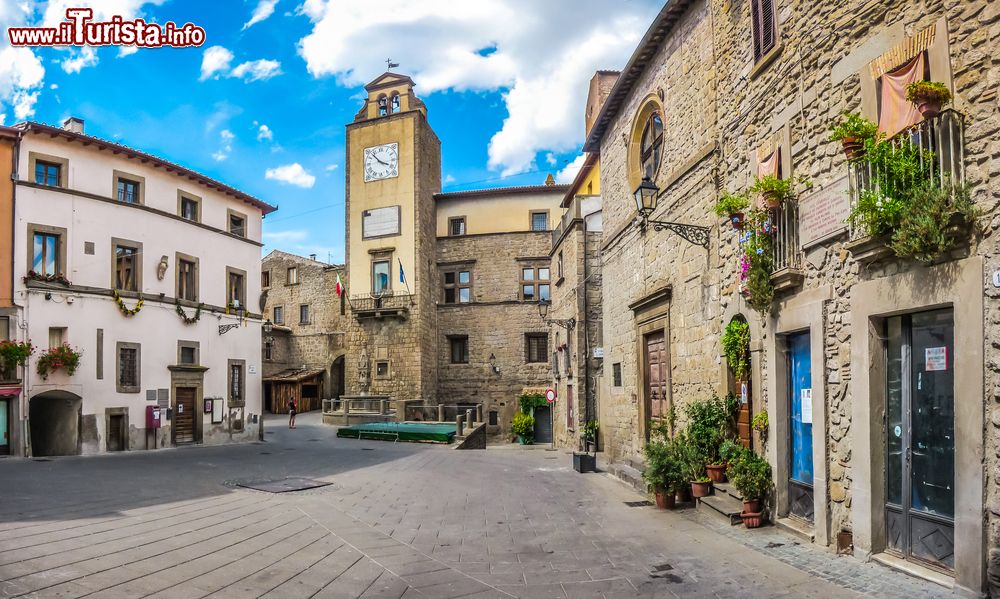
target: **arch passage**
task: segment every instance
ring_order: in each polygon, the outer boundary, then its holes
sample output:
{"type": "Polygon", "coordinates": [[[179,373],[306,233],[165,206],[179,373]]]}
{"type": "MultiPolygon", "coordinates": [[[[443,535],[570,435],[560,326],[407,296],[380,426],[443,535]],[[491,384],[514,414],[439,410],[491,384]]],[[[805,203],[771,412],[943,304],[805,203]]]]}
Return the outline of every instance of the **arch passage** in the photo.
{"type": "Polygon", "coordinates": [[[82,407],[82,398],[71,393],[59,391],[51,391],[31,397],[29,404],[29,418],[32,452],[36,456],[78,455],[80,451],[80,423],[82,407]]]}

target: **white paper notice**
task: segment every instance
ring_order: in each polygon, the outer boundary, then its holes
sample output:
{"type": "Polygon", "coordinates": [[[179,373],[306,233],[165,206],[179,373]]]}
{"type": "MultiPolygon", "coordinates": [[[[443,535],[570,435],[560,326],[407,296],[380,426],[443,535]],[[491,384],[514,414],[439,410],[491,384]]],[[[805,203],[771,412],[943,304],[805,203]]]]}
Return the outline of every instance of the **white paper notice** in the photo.
{"type": "Polygon", "coordinates": [[[801,390],[801,422],[804,424],[811,424],[813,421],[813,411],[812,392],[811,388],[801,390]]]}
{"type": "Polygon", "coordinates": [[[928,348],[925,348],[925,371],[943,371],[947,370],[947,347],[932,347],[928,348]]]}

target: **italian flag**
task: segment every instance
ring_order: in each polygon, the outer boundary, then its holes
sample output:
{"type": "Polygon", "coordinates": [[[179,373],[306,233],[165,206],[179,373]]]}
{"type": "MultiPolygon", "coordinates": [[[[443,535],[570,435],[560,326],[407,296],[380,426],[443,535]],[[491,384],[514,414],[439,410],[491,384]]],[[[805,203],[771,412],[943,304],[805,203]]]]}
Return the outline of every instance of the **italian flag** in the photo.
{"type": "Polygon", "coordinates": [[[339,273],[338,272],[336,279],[336,283],[335,290],[338,297],[342,295],[344,291],[343,283],[339,273]]]}

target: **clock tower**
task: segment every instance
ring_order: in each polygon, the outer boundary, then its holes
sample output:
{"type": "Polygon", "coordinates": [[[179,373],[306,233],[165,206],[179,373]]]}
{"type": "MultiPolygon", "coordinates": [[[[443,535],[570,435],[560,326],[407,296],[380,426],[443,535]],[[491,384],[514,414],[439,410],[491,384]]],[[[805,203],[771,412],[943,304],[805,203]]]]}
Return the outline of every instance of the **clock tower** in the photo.
{"type": "Polygon", "coordinates": [[[436,399],[436,284],[434,255],[436,239],[434,196],[441,187],[440,142],[428,123],[425,104],[413,93],[414,83],[408,76],[387,72],[366,85],[367,99],[346,132],[346,271],[352,327],[348,335],[346,383],[349,394],[389,395],[392,399],[421,399],[432,404],[436,399]]]}

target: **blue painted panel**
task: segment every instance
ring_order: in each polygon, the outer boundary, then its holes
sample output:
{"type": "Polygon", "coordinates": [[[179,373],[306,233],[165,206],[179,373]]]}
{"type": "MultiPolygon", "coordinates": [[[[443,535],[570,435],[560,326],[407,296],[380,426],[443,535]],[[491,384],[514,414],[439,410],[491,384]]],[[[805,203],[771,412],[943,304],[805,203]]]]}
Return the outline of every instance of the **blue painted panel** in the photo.
{"type": "Polygon", "coordinates": [[[791,396],[791,420],[790,424],[791,442],[790,478],[809,485],[813,485],[813,449],[811,404],[812,392],[810,342],[808,332],[788,336],[788,344],[790,360],[791,396]],[[804,404],[807,409],[803,411],[804,404]]]}

